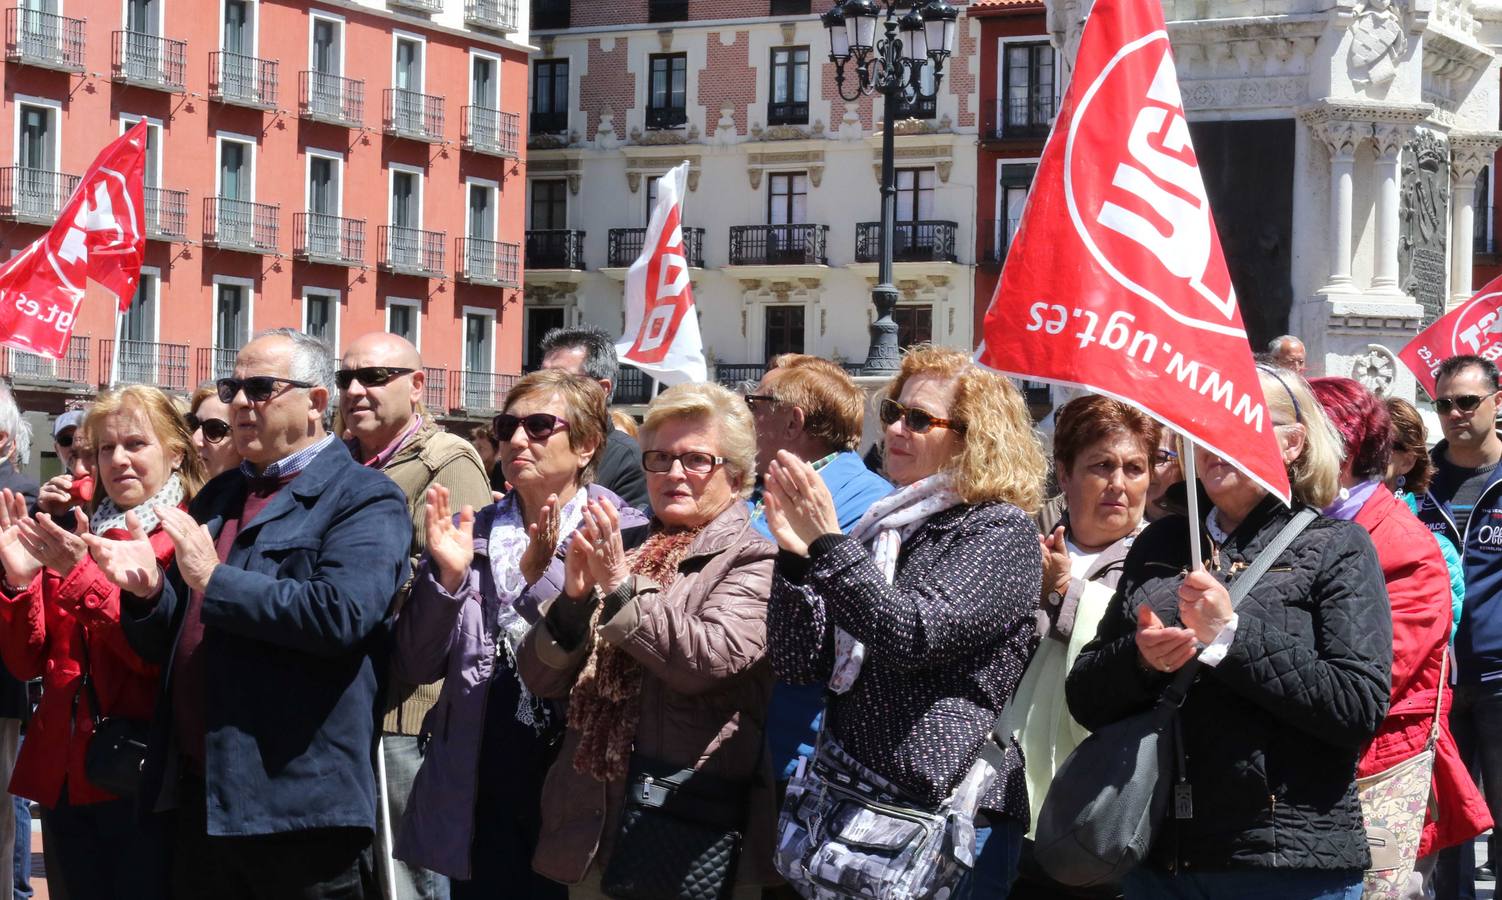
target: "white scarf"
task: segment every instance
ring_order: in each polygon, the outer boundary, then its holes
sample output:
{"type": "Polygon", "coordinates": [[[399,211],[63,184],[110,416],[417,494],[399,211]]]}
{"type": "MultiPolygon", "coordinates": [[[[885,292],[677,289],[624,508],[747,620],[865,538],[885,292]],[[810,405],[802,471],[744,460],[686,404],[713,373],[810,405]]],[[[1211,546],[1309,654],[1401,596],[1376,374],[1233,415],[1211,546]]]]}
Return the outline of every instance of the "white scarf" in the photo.
{"type": "Polygon", "coordinates": [[[145,532],[149,534],[156,529],[160,521],[158,510],[164,507],[176,507],[181,505],[185,494],[179,474],[175,470],[153,496],[127,511],[121,510],[106,494],[97,507],[89,529],[95,536],[102,536],[113,530],[126,531],[125,512],[133,512],[145,532]]]}
{"type": "MultiPolygon", "coordinates": [[[[889,584],[893,584],[902,544],[932,516],[964,502],[954,490],[949,473],[940,473],[920,480],[887,496],[873,504],[849,533],[852,538],[870,547],[873,562],[889,584]]],[[[859,674],[864,658],[864,646],[849,633],[836,626],[836,660],[828,685],[833,692],[842,694],[850,690],[859,674]]]]}

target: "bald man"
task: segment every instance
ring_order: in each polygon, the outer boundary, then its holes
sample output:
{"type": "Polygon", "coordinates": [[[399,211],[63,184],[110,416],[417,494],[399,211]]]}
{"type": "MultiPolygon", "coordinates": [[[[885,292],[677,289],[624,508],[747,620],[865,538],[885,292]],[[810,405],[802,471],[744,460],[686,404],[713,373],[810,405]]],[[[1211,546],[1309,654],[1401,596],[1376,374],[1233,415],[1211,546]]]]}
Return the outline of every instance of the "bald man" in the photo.
{"type": "MultiPolygon", "coordinates": [[[[477,452],[467,440],[444,431],[422,406],[424,375],[418,350],[402,336],[373,332],[356,339],[346,350],[335,378],[340,391],[339,409],[351,452],[357,460],[390,476],[406,495],[412,524],[411,561],[414,578],[426,547],[424,498],[429,487],[441,484],[449,489],[455,510],[469,504],[477,510],[491,502],[489,479],[477,452]]],[[[420,762],[419,735],[424,717],[436,702],[442,684],[410,685],[392,676],[388,682],[382,742],[386,768],[383,809],[390,809],[393,834],[404,813],[420,762]]],[[[443,876],[396,861],[392,869],[396,882],[381,895],[403,900],[448,900],[448,884],[443,876]]],[[[405,587],[395,599],[398,614],[409,589],[405,587]]],[[[379,879],[385,880],[386,866],[376,866],[379,879]]],[[[387,851],[378,836],[378,858],[387,851]]]]}
{"type": "Polygon", "coordinates": [[[1282,335],[1272,340],[1269,345],[1269,351],[1276,365],[1287,370],[1302,376],[1306,375],[1306,348],[1300,339],[1292,335],[1282,335]]]}

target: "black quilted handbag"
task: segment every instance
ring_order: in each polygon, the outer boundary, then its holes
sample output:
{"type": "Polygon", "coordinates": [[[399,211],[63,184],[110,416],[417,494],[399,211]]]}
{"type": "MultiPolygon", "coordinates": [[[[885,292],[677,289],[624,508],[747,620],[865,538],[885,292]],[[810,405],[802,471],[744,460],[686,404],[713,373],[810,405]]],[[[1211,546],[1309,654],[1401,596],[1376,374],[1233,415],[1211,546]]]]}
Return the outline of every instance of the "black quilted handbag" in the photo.
{"type": "Polygon", "coordinates": [[[85,751],[85,774],[90,784],[122,798],[132,798],[138,792],[147,751],[149,723],[140,720],[103,716],[89,665],[88,641],[86,635],[80,642],[83,654],[80,694],[86,693],[93,721],[93,732],[85,751]]]}
{"type": "Polygon", "coordinates": [[[618,832],[600,885],[604,894],[617,900],[724,900],[730,896],[748,810],[749,781],[737,781],[658,764],[633,755],[618,832]]]}

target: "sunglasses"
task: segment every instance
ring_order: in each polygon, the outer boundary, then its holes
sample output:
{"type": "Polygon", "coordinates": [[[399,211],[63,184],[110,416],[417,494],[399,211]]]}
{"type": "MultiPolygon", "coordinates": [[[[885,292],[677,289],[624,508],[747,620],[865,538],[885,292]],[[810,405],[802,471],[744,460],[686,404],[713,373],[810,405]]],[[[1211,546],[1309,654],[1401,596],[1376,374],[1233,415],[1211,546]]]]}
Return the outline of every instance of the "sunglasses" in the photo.
{"type": "Polygon", "coordinates": [[[228,423],[217,418],[199,419],[195,414],[189,413],[186,418],[191,433],[202,429],[206,442],[216,444],[228,437],[231,429],[228,423]]]}
{"type": "Polygon", "coordinates": [[[642,452],[642,466],[645,471],[653,473],[665,473],[670,472],[675,462],[681,463],[685,472],[700,475],[708,474],[717,466],[726,462],[723,457],[703,452],[691,451],[679,454],[673,454],[654,450],[642,452]]]}
{"type": "Polygon", "coordinates": [[[366,388],[383,386],[399,377],[414,373],[416,369],[403,367],[369,366],[365,367],[337,370],[335,377],[339,390],[347,390],[353,382],[357,381],[366,388]]]}
{"type": "Polygon", "coordinates": [[[243,390],[247,400],[253,403],[265,402],[279,392],[276,386],[283,385],[298,388],[311,388],[316,386],[308,382],[263,375],[240,379],[231,377],[221,378],[216,381],[217,393],[220,400],[227,404],[232,403],[237,395],[243,390]]]}
{"type": "Polygon", "coordinates": [[[1489,396],[1475,395],[1462,395],[1454,397],[1438,398],[1434,400],[1433,405],[1437,413],[1444,415],[1449,413],[1454,409],[1469,413],[1475,410],[1489,396]]]}
{"type": "Polygon", "coordinates": [[[54,443],[58,446],[66,448],[71,448],[74,442],[75,433],[74,430],[68,430],[63,433],[54,437],[54,443]]]}
{"type": "Polygon", "coordinates": [[[770,406],[775,405],[780,402],[776,397],[769,395],[765,395],[746,393],[743,398],[747,405],[754,410],[757,403],[764,403],[770,406]]]}
{"type": "Polygon", "coordinates": [[[523,428],[529,439],[536,441],[546,440],[555,433],[567,429],[567,421],[551,414],[537,413],[519,417],[508,413],[501,413],[494,418],[492,427],[494,435],[499,442],[510,441],[519,426],[523,428]]]}
{"type": "Polygon", "coordinates": [[[1153,458],[1154,465],[1158,467],[1162,467],[1179,460],[1179,454],[1173,451],[1164,448],[1160,448],[1155,451],[1153,458]]]}
{"type": "Polygon", "coordinates": [[[908,431],[918,434],[926,433],[935,427],[949,429],[961,433],[965,432],[965,425],[959,422],[934,416],[926,411],[918,408],[907,407],[891,399],[884,399],[879,406],[879,418],[884,426],[889,426],[902,419],[908,431]]]}

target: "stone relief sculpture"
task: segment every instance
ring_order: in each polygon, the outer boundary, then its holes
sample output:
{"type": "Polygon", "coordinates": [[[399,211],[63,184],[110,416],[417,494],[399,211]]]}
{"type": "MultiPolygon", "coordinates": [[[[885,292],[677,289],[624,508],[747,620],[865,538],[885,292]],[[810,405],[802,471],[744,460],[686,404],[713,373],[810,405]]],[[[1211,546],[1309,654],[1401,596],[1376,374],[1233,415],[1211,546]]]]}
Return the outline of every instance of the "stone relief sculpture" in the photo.
{"type": "Polygon", "coordinates": [[[1400,281],[1403,291],[1424,307],[1426,323],[1442,315],[1445,307],[1448,260],[1446,250],[1449,215],[1449,149],[1446,139],[1430,130],[1421,128],[1403,147],[1399,249],[1400,281]]]}
{"type": "Polygon", "coordinates": [[[1352,81],[1358,85],[1385,85],[1393,79],[1397,71],[1397,64],[1407,49],[1407,40],[1400,11],[1393,6],[1391,0],[1365,0],[1358,7],[1350,29],[1351,41],[1348,58],[1352,81]]]}
{"type": "Polygon", "coordinates": [[[1397,360],[1391,350],[1379,344],[1368,344],[1365,352],[1354,359],[1352,366],[1351,377],[1380,397],[1388,396],[1396,382],[1397,372],[1397,360]]]}

